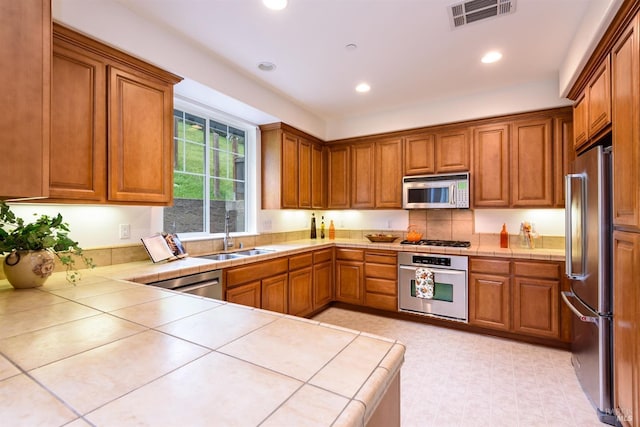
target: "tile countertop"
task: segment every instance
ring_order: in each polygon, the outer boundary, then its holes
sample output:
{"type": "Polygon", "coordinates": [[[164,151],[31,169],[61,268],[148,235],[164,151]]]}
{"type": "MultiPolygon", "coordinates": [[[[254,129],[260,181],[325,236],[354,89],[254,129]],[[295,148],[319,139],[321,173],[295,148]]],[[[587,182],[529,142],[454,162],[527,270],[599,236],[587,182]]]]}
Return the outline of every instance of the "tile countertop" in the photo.
{"type": "Polygon", "coordinates": [[[285,419],[287,425],[326,425],[361,426],[366,422],[403,363],[405,347],[397,341],[309,320],[185,294],[181,294],[112,278],[104,274],[108,269],[99,268],[85,273],[77,287],[66,283],[63,273],[55,273],[41,289],[13,290],[6,281],[0,281],[0,418],[9,425],[85,426],[90,425],[167,425],[282,426],[285,419]]]}

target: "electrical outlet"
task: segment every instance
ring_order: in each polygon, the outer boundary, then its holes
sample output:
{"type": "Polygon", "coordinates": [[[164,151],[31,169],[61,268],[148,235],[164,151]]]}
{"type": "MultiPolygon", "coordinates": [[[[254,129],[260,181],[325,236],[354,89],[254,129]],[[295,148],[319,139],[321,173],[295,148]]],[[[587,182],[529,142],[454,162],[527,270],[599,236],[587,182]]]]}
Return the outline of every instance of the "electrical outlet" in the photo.
{"type": "Polygon", "coordinates": [[[392,222],[393,221],[389,220],[387,222],[387,228],[390,229],[392,228],[392,222]]]}
{"type": "Polygon", "coordinates": [[[271,231],[272,227],[272,220],[270,219],[263,221],[263,231],[271,231]]]}
{"type": "Polygon", "coordinates": [[[119,227],[119,235],[120,239],[129,239],[130,237],[130,224],[120,224],[119,227]]]}

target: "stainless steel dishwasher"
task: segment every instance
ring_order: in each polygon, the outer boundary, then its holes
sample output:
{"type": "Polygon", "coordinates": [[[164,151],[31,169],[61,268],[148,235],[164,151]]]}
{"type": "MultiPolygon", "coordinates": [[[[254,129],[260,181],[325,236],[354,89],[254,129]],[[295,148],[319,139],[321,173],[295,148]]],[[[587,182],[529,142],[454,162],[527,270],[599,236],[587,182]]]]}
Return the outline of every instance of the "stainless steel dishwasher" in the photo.
{"type": "Polygon", "coordinates": [[[222,300],[222,285],[223,281],[222,276],[222,270],[214,270],[205,272],[154,282],[148,283],[148,285],[196,295],[204,297],[222,300]]]}

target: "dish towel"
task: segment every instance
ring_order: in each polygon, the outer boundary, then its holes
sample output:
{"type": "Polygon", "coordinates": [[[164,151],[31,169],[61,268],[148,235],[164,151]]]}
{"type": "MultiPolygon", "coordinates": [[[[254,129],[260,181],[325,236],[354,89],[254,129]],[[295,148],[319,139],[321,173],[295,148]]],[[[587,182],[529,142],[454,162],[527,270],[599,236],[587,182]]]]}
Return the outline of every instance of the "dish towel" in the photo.
{"type": "Polygon", "coordinates": [[[416,287],[416,297],[421,298],[428,299],[432,299],[434,296],[434,273],[430,269],[426,268],[417,268],[415,273],[416,287]]]}

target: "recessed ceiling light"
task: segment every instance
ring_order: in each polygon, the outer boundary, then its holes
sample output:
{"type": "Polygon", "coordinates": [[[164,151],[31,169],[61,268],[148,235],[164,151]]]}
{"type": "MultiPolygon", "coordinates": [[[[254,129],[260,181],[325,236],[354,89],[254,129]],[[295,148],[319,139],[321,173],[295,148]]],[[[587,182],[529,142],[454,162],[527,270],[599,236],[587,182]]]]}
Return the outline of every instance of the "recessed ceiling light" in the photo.
{"type": "Polygon", "coordinates": [[[370,91],[370,85],[366,83],[363,82],[363,83],[358,84],[355,89],[356,91],[361,93],[365,93],[370,91]]]}
{"type": "Polygon", "coordinates": [[[353,51],[357,49],[357,45],[354,43],[350,43],[344,46],[347,51],[353,51]]]}
{"type": "Polygon", "coordinates": [[[276,66],[276,65],[270,62],[262,62],[258,64],[258,68],[263,71],[271,71],[275,70],[276,66]]]}
{"type": "Polygon", "coordinates": [[[500,52],[496,51],[491,51],[487,53],[482,57],[481,62],[486,63],[486,64],[493,63],[498,61],[502,58],[502,54],[500,52]]]}
{"type": "Polygon", "coordinates": [[[274,10],[281,10],[287,7],[288,1],[289,0],[263,0],[263,4],[268,8],[274,10]]]}

